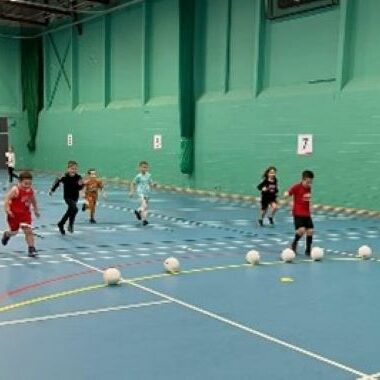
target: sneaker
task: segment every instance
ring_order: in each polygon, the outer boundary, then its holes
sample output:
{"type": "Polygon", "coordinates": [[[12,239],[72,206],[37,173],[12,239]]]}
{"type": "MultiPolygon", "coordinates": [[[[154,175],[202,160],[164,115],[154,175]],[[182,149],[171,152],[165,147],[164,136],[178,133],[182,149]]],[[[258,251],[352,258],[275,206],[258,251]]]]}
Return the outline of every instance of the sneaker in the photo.
{"type": "Polygon", "coordinates": [[[88,221],[92,224],[96,224],[96,220],[93,218],[92,218],[88,221]]]}
{"type": "Polygon", "coordinates": [[[310,256],[311,254],[310,250],[306,250],[305,253],[306,256],[310,256]]]}
{"type": "Polygon", "coordinates": [[[143,226],[145,226],[149,224],[150,223],[146,220],[145,219],[142,223],[143,226]]]}
{"type": "Polygon", "coordinates": [[[85,210],[86,212],[87,205],[86,207],[86,203],[83,203],[82,208],[83,213],[85,210]]]}
{"type": "Polygon", "coordinates": [[[74,229],[73,224],[69,224],[67,230],[71,233],[75,232],[74,231],[74,229]]]}
{"type": "Polygon", "coordinates": [[[58,223],[57,225],[59,230],[62,235],[65,235],[64,225],[62,223],[58,223]]]}
{"type": "Polygon", "coordinates": [[[270,224],[273,225],[274,225],[274,221],[273,217],[268,217],[269,221],[270,224]]]}
{"type": "Polygon", "coordinates": [[[32,247],[28,247],[28,257],[30,257],[34,258],[38,256],[38,255],[34,246],[30,246],[32,247]]]}
{"type": "Polygon", "coordinates": [[[141,220],[141,214],[138,210],[134,210],[134,213],[137,219],[140,220],[141,220]]]}
{"type": "Polygon", "coordinates": [[[262,219],[258,219],[258,221],[257,222],[260,227],[263,227],[263,220],[262,219]]]}
{"type": "Polygon", "coordinates": [[[1,240],[2,245],[5,245],[3,246],[7,245],[8,241],[9,243],[10,235],[6,232],[4,232],[1,240]]]}

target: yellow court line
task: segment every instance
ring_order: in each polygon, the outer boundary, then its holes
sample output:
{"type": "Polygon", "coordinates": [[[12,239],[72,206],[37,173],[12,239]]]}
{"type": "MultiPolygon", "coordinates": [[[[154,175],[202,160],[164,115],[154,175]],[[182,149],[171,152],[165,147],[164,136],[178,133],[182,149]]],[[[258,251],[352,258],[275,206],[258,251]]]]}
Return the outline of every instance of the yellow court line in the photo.
{"type": "MultiPolygon", "coordinates": [[[[12,310],[26,306],[55,299],[67,296],[75,295],[81,293],[88,291],[94,290],[107,287],[107,285],[103,284],[97,284],[89,286],[78,288],[66,291],[59,292],[43,296],[33,298],[23,301],[16,303],[6,305],[0,308],[0,313],[12,310]]],[[[252,266],[249,264],[230,264],[232,265],[222,266],[210,267],[191,269],[193,270],[185,270],[178,273],[162,273],[144,276],[137,277],[128,279],[128,282],[137,282],[146,280],[150,280],[160,278],[167,277],[180,274],[188,274],[195,273],[218,270],[233,268],[240,268],[246,266],[252,266]]]]}
{"type": "MultiPolygon", "coordinates": [[[[246,263],[242,264],[233,264],[222,266],[196,268],[173,273],[161,273],[131,278],[127,278],[124,283],[133,282],[138,282],[168,277],[175,275],[184,275],[188,274],[209,272],[213,271],[258,266],[269,266],[283,264],[283,261],[274,261],[272,262],[262,262],[256,265],[246,263]]],[[[74,295],[88,291],[90,291],[107,287],[105,284],[96,284],[85,287],[77,288],[65,291],[50,294],[25,300],[20,302],[6,305],[0,308],[0,313],[12,310],[18,308],[63,297],[74,295]]],[[[343,258],[335,258],[325,259],[325,261],[359,261],[363,259],[354,257],[350,258],[347,257],[343,258]]],[[[298,260],[298,262],[312,262],[311,258],[304,260],[298,260]]]]}
{"type": "MultiPolygon", "coordinates": [[[[166,273],[156,274],[126,279],[129,282],[135,282],[154,279],[172,276],[174,275],[178,275],[198,273],[220,270],[238,268],[246,267],[250,267],[253,265],[249,264],[229,264],[231,265],[221,266],[207,267],[191,269],[189,270],[181,270],[180,272],[166,273]]],[[[269,263],[265,264],[269,265],[269,263]]]]}
{"type": "Polygon", "coordinates": [[[66,296],[78,294],[84,292],[93,290],[106,287],[108,285],[102,284],[98,284],[80,288],[74,289],[51,294],[30,299],[20,302],[7,305],[0,308],[0,312],[4,312],[8,311],[25,306],[58,298],[66,296]]]}

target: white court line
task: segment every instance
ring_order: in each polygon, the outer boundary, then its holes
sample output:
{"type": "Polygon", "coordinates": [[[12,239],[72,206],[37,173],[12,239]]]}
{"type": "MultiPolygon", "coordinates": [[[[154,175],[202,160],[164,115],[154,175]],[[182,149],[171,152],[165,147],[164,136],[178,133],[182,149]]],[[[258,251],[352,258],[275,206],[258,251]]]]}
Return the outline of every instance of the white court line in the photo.
{"type": "Polygon", "coordinates": [[[377,380],[380,376],[380,372],[377,373],[358,378],[357,380],[377,380]]]}
{"type": "MultiPolygon", "coordinates": [[[[128,284],[134,287],[172,302],[191,310],[241,330],[260,337],[266,340],[300,353],[317,360],[364,378],[368,377],[369,375],[350,367],[332,360],[313,352],[294,345],[287,342],[264,333],[229,319],[223,317],[219,315],[201,308],[195,305],[190,304],[163,293],[126,279],[122,279],[121,282],[128,284]]],[[[68,254],[63,254],[62,257],[69,261],[74,262],[80,265],[94,270],[98,272],[103,273],[101,269],[85,263],[79,260],[71,258],[68,254]]]]}
{"type": "Polygon", "coordinates": [[[11,320],[0,322],[0,327],[22,324],[44,321],[64,318],[81,316],[86,315],[90,315],[108,312],[113,311],[117,311],[130,309],[134,309],[138,308],[164,304],[171,303],[171,301],[167,300],[163,300],[161,301],[154,301],[135,304],[130,304],[104,308],[86,310],[70,312],[65,313],[48,315],[36,317],[20,319],[16,320],[11,320]]]}

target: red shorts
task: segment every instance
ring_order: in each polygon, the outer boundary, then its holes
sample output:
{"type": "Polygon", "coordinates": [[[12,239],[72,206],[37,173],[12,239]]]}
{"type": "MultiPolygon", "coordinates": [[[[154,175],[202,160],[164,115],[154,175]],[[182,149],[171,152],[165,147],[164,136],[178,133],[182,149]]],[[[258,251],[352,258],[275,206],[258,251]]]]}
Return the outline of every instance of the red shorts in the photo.
{"type": "Polygon", "coordinates": [[[20,224],[24,223],[30,225],[31,225],[32,221],[31,213],[29,212],[26,212],[22,213],[16,213],[12,214],[15,215],[12,217],[8,215],[7,219],[10,230],[15,232],[19,230],[20,226],[20,224]]]}

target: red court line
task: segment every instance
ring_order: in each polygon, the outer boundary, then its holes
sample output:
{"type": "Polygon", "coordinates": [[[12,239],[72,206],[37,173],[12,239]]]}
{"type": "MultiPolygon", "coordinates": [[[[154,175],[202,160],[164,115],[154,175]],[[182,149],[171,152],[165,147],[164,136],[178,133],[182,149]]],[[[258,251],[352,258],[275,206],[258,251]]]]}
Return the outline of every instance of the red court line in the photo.
{"type": "Polygon", "coordinates": [[[94,272],[94,270],[87,270],[81,272],[73,273],[66,275],[60,276],[42,281],[30,284],[11,290],[1,293],[0,294],[0,301],[23,292],[34,289],[39,287],[57,282],[87,274],[94,272]]]}

